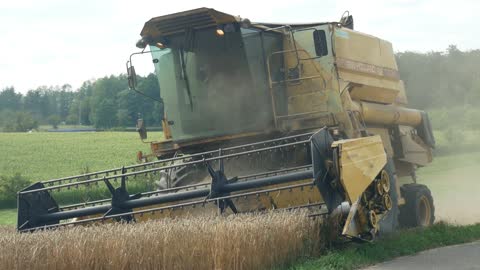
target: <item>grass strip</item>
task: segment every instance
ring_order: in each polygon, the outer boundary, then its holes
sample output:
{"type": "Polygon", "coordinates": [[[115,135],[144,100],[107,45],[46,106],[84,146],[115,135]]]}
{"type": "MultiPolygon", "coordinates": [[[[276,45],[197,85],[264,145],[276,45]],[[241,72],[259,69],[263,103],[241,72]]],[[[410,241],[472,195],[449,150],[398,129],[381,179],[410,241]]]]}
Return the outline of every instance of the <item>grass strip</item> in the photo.
{"type": "Polygon", "coordinates": [[[403,230],[371,243],[347,245],[345,248],[328,250],[318,258],[313,258],[305,259],[289,268],[291,270],[298,270],[341,269],[347,270],[352,269],[356,269],[402,256],[412,255],[425,250],[445,246],[471,242],[480,239],[480,224],[462,226],[452,225],[444,223],[438,223],[431,227],[403,230]]]}

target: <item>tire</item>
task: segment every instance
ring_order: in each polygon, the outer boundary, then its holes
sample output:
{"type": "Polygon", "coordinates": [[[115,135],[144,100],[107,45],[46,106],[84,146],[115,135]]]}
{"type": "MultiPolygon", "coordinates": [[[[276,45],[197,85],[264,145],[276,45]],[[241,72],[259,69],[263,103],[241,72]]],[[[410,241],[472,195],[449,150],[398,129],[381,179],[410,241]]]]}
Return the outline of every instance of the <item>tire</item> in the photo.
{"type": "Polygon", "coordinates": [[[393,161],[389,159],[385,167],[385,169],[389,175],[390,181],[390,189],[389,194],[391,198],[392,202],[392,207],[388,213],[380,220],[379,225],[379,236],[390,233],[396,231],[399,225],[399,221],[398,216],[399,218],[398,196],[396,186],[396,180],[395,167],[393,161]]]}
{"type": "MultiPolygon", "coordinates": [[[[160,177],[155,183],[156,189],[161,190],[170,188],[174,188],[180,186],[200,183],[199,179],[201,180],[208,175],[206,168],[196,168],[180,167],[169,169],[166,171],[160,173],[160,177]]],[[[171,162],[171,164],[166,165],[179,165],[183,163],[183,161],[178,162],[171,162]]],[[[173,158],[178,157],[182,155],[180,152],[176,152],[173,158]]],[[[193,161],[191,158],[186,161],[193,161]]]]}
{"type": "Polygon", "coordinates": [[[201,182],[201,180],[209,175],[204,168],[204,170],[195,168],[196,169],[187,169],[184,168],[172,170],[170,173],[163,173],[160,178],[156,183],[156,190],[161,190],[169,188],[173,188],[185,185],[197,184],[201,182]]]}
{"type": "Polygon", "coordinates": [[[405,200],[405,204],[400,207],[400,212],[399,221],[401,226],[405,228],[418,227],[425,227],[429,226],[433,224],[435,219],[435,209],[434,205],[433,198],[430,191],[427,186],[419,184],[407,184],[401,187],[401,193],[405,200]]]}

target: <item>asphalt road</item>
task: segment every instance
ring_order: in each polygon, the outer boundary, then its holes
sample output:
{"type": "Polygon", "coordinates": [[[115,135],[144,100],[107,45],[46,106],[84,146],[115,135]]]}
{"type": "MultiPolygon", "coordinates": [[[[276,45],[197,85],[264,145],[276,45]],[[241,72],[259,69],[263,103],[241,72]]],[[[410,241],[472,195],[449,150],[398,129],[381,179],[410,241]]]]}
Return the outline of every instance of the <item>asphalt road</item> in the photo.
{"type": "Polygon", "coordinates": [[[432,269],[439,270],[463,270],[480,269],[480,241],[476,242],[453,246],[444,247],[425,251],[413,256],[400,257],[391,261],[379,264],[365,269],[366,270],[401,270],[399,269],[415,270],[419,269],[424,270],[432,269]]]}

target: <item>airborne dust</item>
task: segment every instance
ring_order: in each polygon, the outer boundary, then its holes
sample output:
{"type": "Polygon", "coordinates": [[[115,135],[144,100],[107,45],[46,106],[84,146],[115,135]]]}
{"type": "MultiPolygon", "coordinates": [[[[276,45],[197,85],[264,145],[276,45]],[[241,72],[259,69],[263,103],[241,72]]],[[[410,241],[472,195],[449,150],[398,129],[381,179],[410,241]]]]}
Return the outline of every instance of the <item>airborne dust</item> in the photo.
{"type": "Polygon", "coordinates": [[[478,165],[474,164],[473,160],[478,159],[478,153],[458,155],[452,155],[444,157],[436,157],[430,168],[419,169],[419,183],[425,184],[431,189],[434,200],[435,210],[436,215],[435,221],[445,221],[451,223],[463,225],[478,223],[480,222],[480,180],[478,176],[478,165]]]}

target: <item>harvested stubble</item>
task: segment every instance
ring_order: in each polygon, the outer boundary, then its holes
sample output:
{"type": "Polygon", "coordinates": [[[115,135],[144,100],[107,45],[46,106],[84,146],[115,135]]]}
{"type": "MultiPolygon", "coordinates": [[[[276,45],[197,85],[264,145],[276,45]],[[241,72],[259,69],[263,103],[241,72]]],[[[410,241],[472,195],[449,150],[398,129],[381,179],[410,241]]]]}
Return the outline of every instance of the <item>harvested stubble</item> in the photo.
{"type": "Polygon", "coordinates": [[[208,269],[267,269],[291,263],[300,256],[309,254],[320,244],[320,221],[310,220],[303,212],[280,212],[282,213],[254,214],[220,217],[200,217],[177,219],[165,219],[135,224],[108,224],[85,227],[77,227],[32,233],[15,233],[12,229],[0,228],[0,268],[5,269],[208,269]]]}

